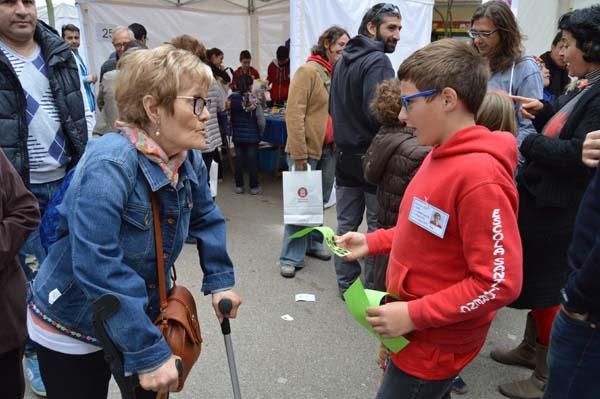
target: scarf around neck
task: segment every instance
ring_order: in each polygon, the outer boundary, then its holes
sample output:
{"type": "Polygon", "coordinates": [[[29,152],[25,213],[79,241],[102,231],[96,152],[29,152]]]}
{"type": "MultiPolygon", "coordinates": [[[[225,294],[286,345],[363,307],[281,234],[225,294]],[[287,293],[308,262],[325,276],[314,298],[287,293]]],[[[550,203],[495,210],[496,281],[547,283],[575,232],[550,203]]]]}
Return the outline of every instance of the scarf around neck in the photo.
{"type": "Polygon", "coordinates": [[[141,129],[135,129],[128,126],[121,122],[117,122],[117,127],[120,128],[121,134],[128,138],[130,142],[134,145],[136,149],[150,160],[159,166],[169,181],[170,185],[175,188],[179,178],[179,169],[187,157],[187,151],[183,151],[169,158],[161,147],[141,129]]]}
{"type": "Polygon", "coordinates": [[[319,55],[313,54],[308,57],[307,62],[313,61],[321,65],[326,70],[329,75],[331,75],[333,67],[331,63],[324,58],[319,55]]]}

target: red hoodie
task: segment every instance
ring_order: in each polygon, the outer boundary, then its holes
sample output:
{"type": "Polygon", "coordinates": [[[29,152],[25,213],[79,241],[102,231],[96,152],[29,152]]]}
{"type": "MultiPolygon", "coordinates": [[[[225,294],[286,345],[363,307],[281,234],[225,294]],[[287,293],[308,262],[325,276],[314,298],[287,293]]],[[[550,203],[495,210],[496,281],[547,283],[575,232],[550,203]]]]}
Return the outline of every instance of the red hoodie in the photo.
{"type": "Polygon", "coordinates": [[[518,195],[513,179],[517,161],[517,149],[514,137],[506,132],[491,132],[483,126],[473,126],[457,132],[442,145],[434,147],[409,185],[400,206],[397,225],[391,229],[377,231],[367,235],[370,256],[391,252],[387,273],[387,290],[408,302],[408,312],[417,330],[405,335],[411,342],[406,348],[391,357],[395,365],[408,374],[428,380],[446,379],[455,376],[479,353],[497,309],[512,302],[520,292],[522,280],[522,257],[521,242],[517,223],[518,195]],[[411,208],[416,197],[449,215],[443,239],[410,221],[411,208]]]}

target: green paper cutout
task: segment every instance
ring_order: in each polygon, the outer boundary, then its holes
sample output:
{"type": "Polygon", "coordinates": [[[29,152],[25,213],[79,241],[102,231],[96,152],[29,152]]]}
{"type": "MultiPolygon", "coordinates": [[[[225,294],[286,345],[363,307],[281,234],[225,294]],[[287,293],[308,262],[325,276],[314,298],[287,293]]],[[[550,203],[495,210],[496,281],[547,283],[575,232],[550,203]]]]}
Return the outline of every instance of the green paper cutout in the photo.
{"type": "Polygon", "coordinates": [[[320,231],[324,238],[324,241],[332,253],[339,257],[344,257],[350,255],[351,253],[350,251],[335,244],[335,232],[330,227],[326,226],[320,226],[316,227],[308,227],[301,230],[295,233],[289,237],[290,240],[302,237],[308,234],[314,230],[320,231]]]}
{"type": "Polygon", "coordinates": [[[380,335],[373,331],[372,327],[366,320],[366,309],[370,307],[379,306],[382,300],[385,296],[397,297],[386,292],[365,289],[360,279],[357,279],[344,293],[345,302],[351,314],[356,321],[371,333],[388,348],[391,352],[396,353],[403,349],[410,341],[403,337],[389,338],[384,339],[380,335]]]}

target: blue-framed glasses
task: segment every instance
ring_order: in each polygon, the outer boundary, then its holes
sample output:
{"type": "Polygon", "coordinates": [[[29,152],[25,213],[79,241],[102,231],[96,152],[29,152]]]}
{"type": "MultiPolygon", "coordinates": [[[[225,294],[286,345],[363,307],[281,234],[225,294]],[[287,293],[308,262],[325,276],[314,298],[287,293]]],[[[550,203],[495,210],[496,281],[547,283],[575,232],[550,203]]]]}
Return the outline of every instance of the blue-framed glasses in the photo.
{"type": "Polygon", "coordinates": [[[411,95],[405,96],[401,96],[401,101],[403,108],[407,111],[408,111],[410,102],[417,98],[422,97],[427,97],[431,96],[435,94],[440,90],[436,89],[431,89],[425,91],[419,92],[411,95]]]}

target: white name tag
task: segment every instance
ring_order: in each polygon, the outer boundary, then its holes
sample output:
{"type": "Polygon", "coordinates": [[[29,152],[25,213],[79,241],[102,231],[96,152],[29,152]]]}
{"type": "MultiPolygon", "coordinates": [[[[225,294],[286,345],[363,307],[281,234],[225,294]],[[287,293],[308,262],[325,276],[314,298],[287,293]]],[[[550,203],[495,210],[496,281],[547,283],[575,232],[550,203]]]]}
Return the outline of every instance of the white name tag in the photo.
{"type": "Polygon", "coordinates": [[[445,233],[449,217],[447,213],[424,201],[416,197],[413,200],[409,216],[409,220],[418,226],[435,235],[443,239],[445,233]]]}

